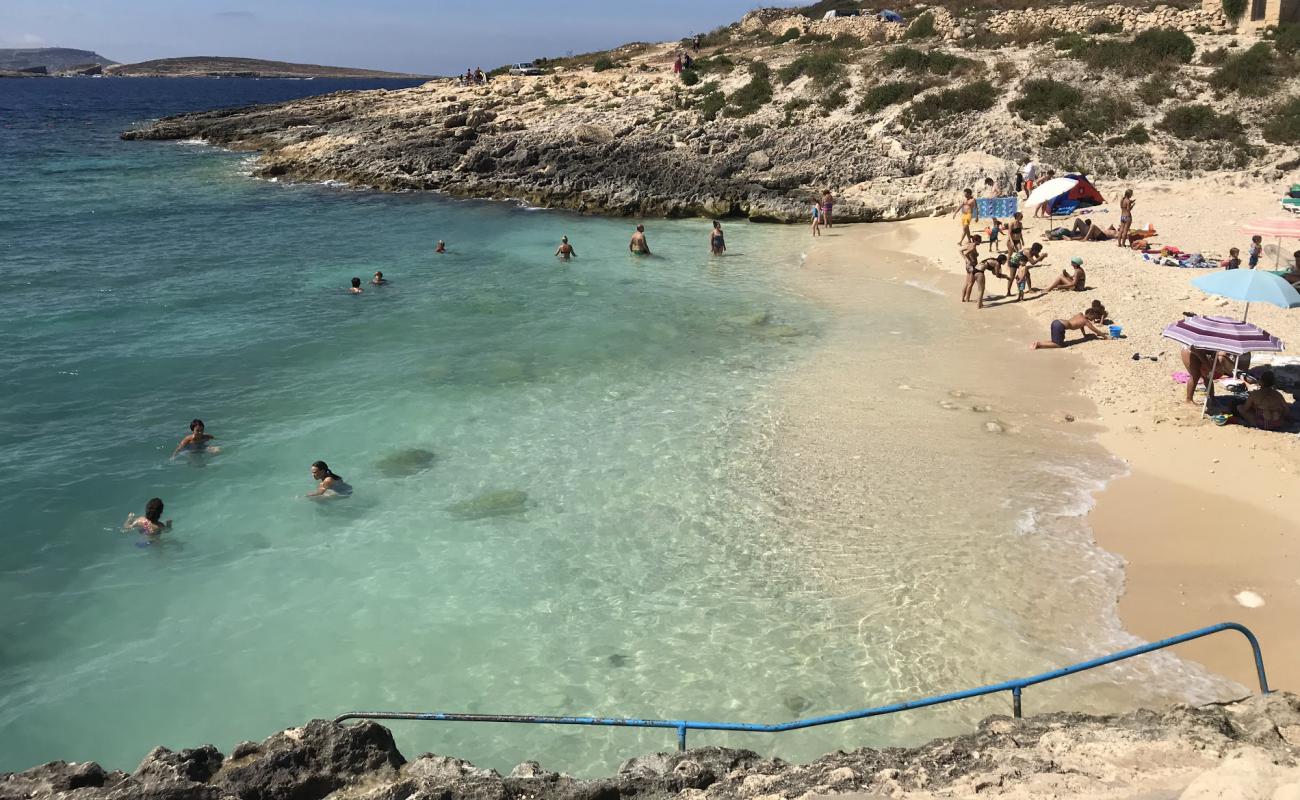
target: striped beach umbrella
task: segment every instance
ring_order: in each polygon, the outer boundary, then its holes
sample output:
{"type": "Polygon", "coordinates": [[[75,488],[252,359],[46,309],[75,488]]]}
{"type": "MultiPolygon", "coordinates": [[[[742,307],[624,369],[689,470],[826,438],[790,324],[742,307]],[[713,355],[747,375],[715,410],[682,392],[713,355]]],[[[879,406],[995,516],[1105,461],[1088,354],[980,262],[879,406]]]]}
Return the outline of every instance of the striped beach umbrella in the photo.
{"type": "Polygon", "coordinates": [[[1257,234],[1263,237],[1273,238],[1277,240],[1277,256],[1275,260],[1275,270],[1280,266],[1281,250],[1281,239],[1300,239],[1300,219],[1292,218],[1271,218],[1251,221],[1242,226],[1241,230],[1248,234],[1257,234]]]}
{"type": "Polygon", "coordinates": [[[1195,316],[1178,321],[1166,327],[1162,333],[1164,337],[1194,348],[1215,352],[1223,352],[1238,356],[1251,352],[1276,352],[1284,349],[1283,342],[1255,325],[1225,317],[1212,316],[1208,317],[1195,316]]]}

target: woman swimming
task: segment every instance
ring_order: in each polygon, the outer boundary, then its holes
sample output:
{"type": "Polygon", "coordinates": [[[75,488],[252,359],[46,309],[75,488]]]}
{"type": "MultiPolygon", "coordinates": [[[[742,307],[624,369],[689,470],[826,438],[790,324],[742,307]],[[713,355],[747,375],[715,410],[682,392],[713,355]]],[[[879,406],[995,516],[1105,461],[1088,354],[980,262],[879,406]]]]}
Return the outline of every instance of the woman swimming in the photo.
{"type": "Polygon", "coordinates": [[[307,498],[327,498],[352,496],[352,487],[330,469],[326,462],[318,460],[311,465],[311,474],[313,479],[319,482],[317,489],[307,494],[307,498]]]}
{"type": "Polygon", "coordinates": [[[171,456],[173,459],[184,450],[194,454],[203,453],[216,454],[220,452],[220,447],[208,447],[207,442],[215,438],[213,435],[206,434],[203,421],[199,419],[193,419],[189,427],[191,432],[181,440],[171,456]]]}
{"type": "Polygon", "coordinates": [[[122,527],[123,531],[135,530],[149,537],[154,537],[172,528],[172,520],[162,521],[161,516],[164,509],[164,503],[160,498],[154,497],[147,502],[143,516],[138,516],[134,513],[129,513],[122,527]]]}

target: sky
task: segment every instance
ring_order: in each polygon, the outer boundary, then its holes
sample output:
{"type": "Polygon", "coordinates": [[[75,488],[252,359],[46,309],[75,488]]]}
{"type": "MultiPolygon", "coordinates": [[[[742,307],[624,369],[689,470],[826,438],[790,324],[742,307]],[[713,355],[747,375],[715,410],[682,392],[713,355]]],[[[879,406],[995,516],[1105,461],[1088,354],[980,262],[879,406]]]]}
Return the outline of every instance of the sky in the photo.
{"type": "Polygon", "coordinates": [[[453,74],[474,66],[488,69],[506,63],[606,49],[632,41],[661,41],[679,38],[738,20],[743,14],[760,6],[797,4],[773,0],[494,0],[489,4],[470,0],[207,0],[0,0],[0,47],[67,47],[94,51],[123,64],[158,58],[199,55],[243,57],[430,74],[453,74]]]}

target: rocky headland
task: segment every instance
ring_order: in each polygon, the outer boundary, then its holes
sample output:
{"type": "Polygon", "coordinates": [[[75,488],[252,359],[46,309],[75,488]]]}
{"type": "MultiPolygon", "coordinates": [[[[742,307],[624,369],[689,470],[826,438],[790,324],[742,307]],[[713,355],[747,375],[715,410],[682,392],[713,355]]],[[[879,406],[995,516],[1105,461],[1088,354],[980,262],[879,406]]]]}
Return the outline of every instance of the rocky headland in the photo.
{"type": "Polygon", "coordinates": [[[422,78],[427,76],[355,68],[284,62],[259,59],[227,57],[197,56],[153,60],[131,64],[112,65],[104,68],[104,74],[116,77],[201,77],[310,78],[390,79],[422,78]]]}
{"type": "Polygon", "coordinates": [[[579,779],[546,770],[534,761],[520,764],[506,776],[452,757],[424,754],[409,762],[398,749],[389,730],[370,721],[348,726],[320,720],[272,736],[261,743],[242,742],[226,757],[211,745],[178,751],[155,747],[132,774],[105,770],[93,763],[52,762],[20,773],[0,774],[0,800],[55,797],[75,800],[146,798],[153,800],[487,800],[605,800],[676,797],[697,800],[791,800],[850,793],[858,797],[935,798],[997,797],[1012,798],[1251,798],[1292,800],[1300,795],[1300,698],[1282,692],[1227,704],[1100,717],[1071,713],[1054,713],[1018,720],[1002,716],[989,717],[970,735],[934,741],[918,748],[864,749],[834,753],[804,765],[763,758],[751,751],[711,747],[632,758],[608,778],[579,779]]]}
{"type": "Polygon", "coordinates": [[[956,193],[988,176],[1009,180],[1017,163],[1031,154],[1057,168],[1082,170],[1101,178],[1179,178],[1228,169],[1248,180],[1275,177],[1298,162],[1300,71],[1289,43],[1236,34],[1221,14],[1190,7],[1084,4],[958,15],[942,7],[908,10],[910,24],[878,22],[873,16],[821,20],[785,9],[763,9],[704,37],[693,68],[677,77],[671,65],[684,43],[640,44],[546,63],[548,74],[534,77],[499,75],[480,87],[439,79],[409,90],[338,93],[280,104],[183,115],[149,123],[123,133],[127,139],[202,139],[224,147],[261,152],[255,175],[294,181],[339,181],[384,191],[435,190],[458,196],[520,200],[530,204],[612,215],[675,216],[742,216],[767,221],[802,220],[809,200],[827,187],[838,193],[837,220],[902,219],[952,207],[956,193]]]}

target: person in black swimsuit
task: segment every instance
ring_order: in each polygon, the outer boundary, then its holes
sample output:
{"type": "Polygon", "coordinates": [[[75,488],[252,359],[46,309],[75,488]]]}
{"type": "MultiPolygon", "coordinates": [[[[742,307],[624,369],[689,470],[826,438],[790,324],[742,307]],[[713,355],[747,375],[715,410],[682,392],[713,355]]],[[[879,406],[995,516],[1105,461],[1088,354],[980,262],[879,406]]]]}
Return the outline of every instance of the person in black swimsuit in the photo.
{"type": "Polygon", "coordinates": [[[726,250],[725,240],[720,221],[714,220],[712,224],[713,227],[710,236],[710,246],[712,254],[717,255],[723,254],[726,250]]]}

